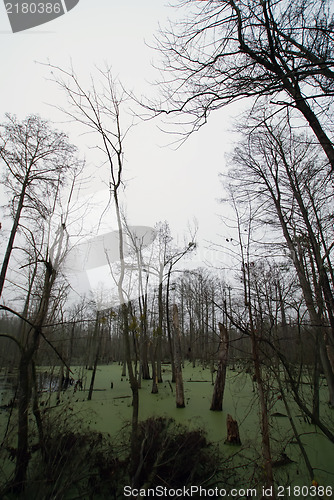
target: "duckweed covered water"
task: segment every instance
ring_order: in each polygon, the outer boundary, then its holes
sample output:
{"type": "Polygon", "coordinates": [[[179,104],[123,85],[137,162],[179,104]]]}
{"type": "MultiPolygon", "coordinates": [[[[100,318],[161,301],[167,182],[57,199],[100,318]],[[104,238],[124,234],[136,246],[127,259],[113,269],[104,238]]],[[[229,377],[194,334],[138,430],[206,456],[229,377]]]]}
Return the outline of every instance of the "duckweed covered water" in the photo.
{"type": "MultiPolygon", "coordinates": [[[[256,393],[250,375],[228,370],[222,413],[209,411],[213,389],[210,370],[198,366],[194,368],[190,364],[186,364],[183,372],[186,407],[177,409],[175,403],[175,386],[167,382],[171,380],[170,365],[163,365],[163,382],[159,384],[159,394],[151,394],[152,381],[143,380],[140,391],[139,416],[142,421],[151,416],[165,416],[174,418],[178,423],[185,424],[191,428],[200,427],[205,429],[210,440],[218,444],[225,455],[235,454],[238,448],[223,444],[226,438],[226,418],[229,413],[238,423],[242,444],[240,462],[252,456],[260,457],[260,442],[259,411],[256,393]]],[[[83,409],[93,410],[93,416],[90,424],[92,428],[116,436],[132,416],[131,393],[128,379],[121,376],[121,366],[114,364],[106,366],[100,366],[97,371],[92,402],[86,401],[87,391],[78,391],[73,395],[64,393],[64,397],[81,404],[83,409]]],[[[299,448],[295,440],[283,402],[278,396],[274,398],[270,412],[273,459],[277,461],[281,460],[281,454],[285,453],[293,462],[288,466],[281,467],[283,479],[302,485],[311,483],[299,448]]],[[[308,423],[301,414],[301,410],[292,402],[291,407],[295,424],[302,436],[302,441],[306,448],[318,482],[322,484],[332,485],[334,481],[334,447],[322,433],[315,426],[308,423]]],[[[326,406],[326,391],[323,387],[322,418],[334,418],[333,411],[326,406]]],[[[86,388],[89,387],[91,372],[87,371],[86,388]]],[[[280,471],[276,469],[278,476],[280,471]]]]}
{"type": "MultiPolygon", "coordinates": [[[[240,466],[251,458],[260,463],[260,441],[259,410],[255,391],[249,374],[228,370],[222,413],[209,411],[213,389],[210,370],[199,366],[194,368],[187,363],[183,371],[186,407],[178,410],[175,404],[175,385],[168,382],[172,379],[170,365],[163,365],[163,382],[159,384],[159,394],[151,394],[152,381],[143,381],[140,391],[140,409],[139,416],[141,420],[154,416],[172,417],[176,422],[184,424],[191,428],[200,427],[205,429],[209,439],[219,446],[224,456],[229,456],[237,453],[236,464],[240,466]],[[225,445],[226,433],[226,419],[228,413],[238,422],[242,446],[238,447],[225,445]]],[[[127,377],[121,377],[122,367],[117,363],[98,367],[96,375],[92,401],[87,401],[88,390],[92,371],[74,369],[74,377],[83,377],[83,390],[75,390],[71,386],[61,394],[61,403],[82,414],[90,428],[117,437],[131,419],[132,411],[130,386],[127,377]]],[[[273,459],[279,463],[283,453],[292,460],[291,464],[275,468],[276,479],[282,484],[312,485],[299,448],[295,440],[283,402],[278,395],[273,398],[270,410],[273,459]]],[[[334,484],[334,445],[314,426],[305,421],[295,403],[290,403],[294,420],[306,449],[318,483],[325,486],[334,484]]],[[[323,387],[322,417],[326,420],[334,418],[333,411],[326,406],[326,391],[323,387]]],[[[1,434],[8,418],[8,411],[1,410],[1,434]]],[[[46,401],[50,394],[43,393],[41,399],[46,401]]],[[[56,394],[51,394],[51,404],[56,399],[56,394]]]]}

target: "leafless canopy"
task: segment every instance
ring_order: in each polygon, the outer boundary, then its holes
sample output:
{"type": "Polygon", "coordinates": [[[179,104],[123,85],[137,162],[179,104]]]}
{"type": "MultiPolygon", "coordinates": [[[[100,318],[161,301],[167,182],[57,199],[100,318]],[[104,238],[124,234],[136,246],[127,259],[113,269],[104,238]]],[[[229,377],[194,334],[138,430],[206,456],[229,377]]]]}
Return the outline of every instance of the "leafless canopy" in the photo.
{"type": "Polygon", "coordinates": [[[197,129],[206,122],[208,115],[211,111],[244,98],[258,99],[265,97],[274,108],[274,113],[286,107],[297,109],[312,129],[334,169],[334,151],[330,133],[331,122],[328,111],[332,105],[334,92],[333,17],[329,0],[319,0],[292,2],[284,0],[217,0],[201,1],[185,0],[177,3],[186,13],[184,20],[171,24],[169,30],[163,30],[157,40],[157,46],[163,55],[162,73],[165,77],[161,83],[163,98],[159,104],[151,107],[160,113],[186,114],[186,134],[197,129]]]}

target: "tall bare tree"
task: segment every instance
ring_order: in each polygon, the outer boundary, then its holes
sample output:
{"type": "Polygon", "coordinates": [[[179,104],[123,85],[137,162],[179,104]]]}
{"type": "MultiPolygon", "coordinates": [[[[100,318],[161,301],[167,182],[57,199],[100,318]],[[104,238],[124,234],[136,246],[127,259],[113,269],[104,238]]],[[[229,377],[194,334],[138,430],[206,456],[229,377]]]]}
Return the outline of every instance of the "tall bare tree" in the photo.
{"type": "Polygon", "coordinates": [[[138,445],[137,438],[139,403],[138,381],[132,363],[129,327],[129,306],[124,287],[124,282],[126,270],[125,259],[126,252],[125,245],[125,234],[122,219],[120,195],[123,184],[124,146],[125,137],[132,123],[123,126],[123,119],[125,122],[125,112],[123,113],[127,95],[119,82],[114,79],[109,68],[105,70],[99,70],[98,76],[102,81],[92,79],[90,88],[84,87],[73,69],[69,71],[49,65],[52,71],[54,81],[62,88],[68,98],[68,106],[60,109],[67,117],[79,124],[87,131],[93,133],[96,138],[96,150],[101,156],[101,163],[109,167],[109,179],[110,199],[114,206],[116,223],[118,230],[119,272],[117,279],[117,286],[118,298],[122,314],[122,327],[130,385],[131,386],[133,411],[132,416],[131,467],[134,478],[138,454],[138,445]]]}

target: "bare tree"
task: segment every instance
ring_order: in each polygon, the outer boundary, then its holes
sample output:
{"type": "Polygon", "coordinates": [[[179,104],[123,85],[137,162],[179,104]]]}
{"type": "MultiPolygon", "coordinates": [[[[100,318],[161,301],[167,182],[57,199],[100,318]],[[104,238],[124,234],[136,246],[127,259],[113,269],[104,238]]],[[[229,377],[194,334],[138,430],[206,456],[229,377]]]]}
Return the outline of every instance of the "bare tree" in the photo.
{"type": "MultiPolygon", "coordinates": [[[[196,249],[196,241],[195,243],[197,228],[195,228],[191,235],[191,241],[182,248],[173,248],[170,246],[172,241],[170,237],[168,224],[164,229],[162,226],[162,240],[163,244],[161,248],[159,273],[160,272],[160,276],[166,283],[165,302],[167,335],[169,344],[172,370],[172,381],[176,381],[176,370],[174,356],[174,348],[175,344],[172,339],[170,315],[170,291],[172,274],[179,262],[187,255],[196,249]],[[165,268],[168,270],[166,274],[165,268]]],[[[162,301],[162,280],[159,290],[159,301],[162,301]]],[[[161,302],[159,302],[159,316],[163,310],[163,306],[161,302]]],[[[162,319],[159,319],[160,323],[158,324],[162,325],[162,319]]]]}
{"type": "Polygon", "coordinates": [[[187,12],[182,20],[175,22],[158,37],[157,46],[164,56],[162,69],[166,79],[161,83],[163,98],[159,104],[151,107],[159,112],[189,114],[183,123],[195,130],[205,123],[211,111],[242,99],[262,99],[274,114],[285,108],[295,109],[313,131],[333,170],[334,166],[334,149],[331,137],[332,120],[328,110],[333,105],[334,73],[333,40],[333,14],[330,0],[312,0],[308,2],[287,2],[282,0],[214,0],[207,2],[194,2],[190,0],[181,0],[178,5],[187,12]]]}
{"type": "Polygon", "coordinates": [[[321,360],[328,384],[329,400],[333,406],[333,347],[334,343],[333,326],[333,276],[330,256],[333,246],[333,236],[330,225],[333,194],[330,185],[331,173],[326,173],[324,167],[325,159],[306,136],[294,135],[287,122],[285,127],[279,124],[261,120],[263,124],[258,126],[256,133],[250,133],[236,150],[233,159],[236,169],[231,171],[232,183],[238,187],[238,197],[240,201],[244,197],[251,199],[256,211],[257,221],[279,230],[283,236],[292,262],[295,268],[313,329],[318,340],[321,360]]]}
{"type": "Polygon", "coordinates": [[[0,159],[4,165],[4,184],[7,189],[10,200],[11,214],[13,218],[13,223],[0,273],[0,297],[2,293],[16,234],[19,228],[22,216],[33,219],[39,216],[46,219],[49,215],[49,208],[45,200],[52,199],[64,183],[69,169],[78,166],[78,160],[75,154],[76,148],[68,142],[67,134],[53,130],[48,122],[33,114],[21,122],[14,116],[7,114],[7,121],[1,125],[0,146],[0,159]]]}
{"type": "Polygon", "coordinates": [[[128,265],[131,273],[134,269],[137,274],[137,289],[139,312],[138,328],[140,333],[139,341],[140,345],[140,357],[139,380],[139,385],[141,382],[141,378],[148,380],[150,377],[148,361],[148,347],[150,342],[148,335],[148,296],[150,283],[152,259],[153,245],[148,254],[144,250],[148,242],[154,241],[155,235],[150,228],[131,228],[124,218],[124,224],[126,233],[129,239],[129,246],[135,257],[135,262],[133,266],[128,265]]]}
{"type": "MultiPolygon", "coordinates": [[[[13,486],[16,491],[21,491],[24,487],[29,460],[28,443],[29,413],[29,404],[32,386],[35,380],[35,364],[34,359],[38,350],[41,338],[47,341],[57,353],[58,357],[63,360],[59,353],[48,340],[45,333],[45,328],[50,318],[51,304],[53,300],[52,293],[59,270],[67,249],[67,235],[63,223],[60,223],[54,237],[50,238],[43,248],[44,252],[39,252],[39,261],[45,267],[42,275],[41,286],[37,295],[37,300],[33,301],[31,309],[28,314],[27,301],[24,311],[28,318],[5,306],[0,306],[2,310],[7,310],[18,317],[27,325],[24,336],[19,340],[9,335],[2,335],[16,342],[20,352],[19,366],[18,413],[18,443],[15,473],[13,486]]],[[[45,445],[43,437],[42,419],[40,417],[37,400],[34,395],[33,404],[33,409],[38,428],[42,454],[45,450],[45,445]]],[[[30,295],[30,288],[27,295],[30,295]]]]}
{"type": "Polygon", "coordinates": [[[122,313],[122,327],[130,385],[132,392],[132,402],[133,406],[132,419],[131,466],[134,478],[138,454],[137,450],[138,446],[137,437],[139,402],[138,381],[132,364],[129,328],[129,307],[124,287],[124,282],[126,270],[125,259],[125,246],[120,199],[120,192],[123,184],[124,141],[132,122],[123,130],[122,119],[126,115],[122,113],[127,96],[121,85],[112,76],[110,69],[98,72],[101,81],[97,84],[92,78],[91,87],[85,90],[73,69],[69,71],[49,65],[53,75],[53,79],[64,91],[68,99],[68,107],[60,109],[66,116],[83,126],[85,130],[95,135],[97,142],[96,149],[102,157],[101,161],[109,167],[109,179],[110,199],[114,204],[119,243],[118,246],[120,267],[117,282],[118,299],[122,313]]]}
{"type": "MultiPolygon", "coordinates": [[[[268,393],[264,379],[263,371],[260,354],[261,332],[258,332],[256,321],[255,309],[252,298],[251,290],[250,263],[253,226],[253,217],[251,205],[246,213],[246,228],[245,233],[242,233],[243,222],[243,217],[240,216],[238,208],[232,197],[236,214],[239,245],[240,250],[244,305],[247,316],[247,328],[251,343],[251,348],[254,371],[254,379],[256,383],[260,409],[260,422],[262,449],[262,453],[264,461],[265,479],[267,486],[272,488],[274,483],[272,462],[270,436],[268,408],[268,393]]],[[[277,498],[273,490],[272,494],[269,498],[277,498]]]]}

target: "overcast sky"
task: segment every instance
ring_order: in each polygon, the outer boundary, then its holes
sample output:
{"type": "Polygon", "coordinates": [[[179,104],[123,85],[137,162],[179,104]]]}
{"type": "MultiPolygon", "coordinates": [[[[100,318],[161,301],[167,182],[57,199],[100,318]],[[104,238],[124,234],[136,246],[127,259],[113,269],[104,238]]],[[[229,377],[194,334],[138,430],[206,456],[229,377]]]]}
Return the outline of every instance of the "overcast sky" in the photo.
{"type": "MultiPolygon", "coordinates": [[[[39,27],[15,34],[11,31],[4,4],[0,2],[0,36],[2,40],[2,77],[0,81],[0,104],[2,121],[5,112],[15,113],[22,119],[30,113],[37,113],[56,122],[58,128],[69,130],[67,124],[60,124],[61,116],[49,103],[65,105],[65,98],[48,79],[49,70],[35,61],[46,62],[68,68],[71,60],[76,71],[84,82],[95,71],[94,66],[102,67],[108,64],[126,87],[138,95],[152,95],[153,89],[148,83],[159,78],[151,63],[159,64],[159,54],[148,46],[152,44],[159,25],[164,26],[168,17],[177,16],[176,12],[165,4],[164,0],[124,0],[120,3],[113,0],[80,0],[78,5],[65,15],[39,27]]],[[[160,220],[167,220],[180,238],[194,218],[198,219],[200,245],[195,259],[199,266],[204,258],[210,258],[210,253],[206,248],[205,240],[217,241],[217,233],[224,232],[216,215],[224,210],[216,201],[222,194],[218,176],[219,172],[226,170],[224,154],[230,149],[232,139],[229,130],[233,127],[227,109],[212,115],[207,126],[193,136],[178,151],[166,145],[172,139],[159,130],[155,121],[138,125],[133,131],[126,145],[125,157],[126,163],[125,177],[127,182],[125,205],[130,224],[152,226],[160,220]]],[[[81,154],[87,158],[88,170],[92,176],[92,187],[98,199],[104,199],[103,182],[99,179],[100,171],[94,170],[94,157],[92,152],[86,148],[85,140],[71,131],[71,140],[79,146],[81,154]]],[[[110,230],[116,227],[115,221],[110,221],[110,230]]]]}

